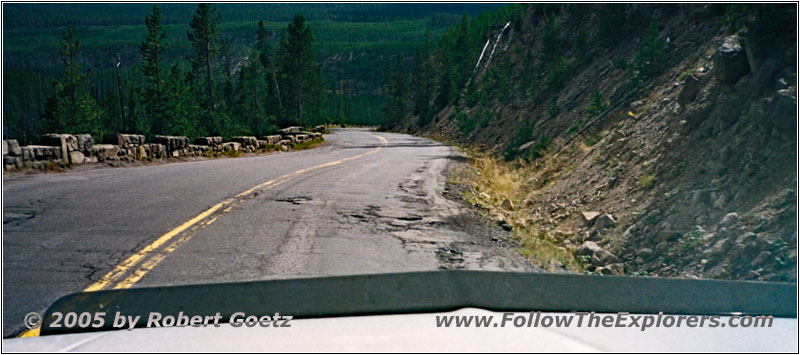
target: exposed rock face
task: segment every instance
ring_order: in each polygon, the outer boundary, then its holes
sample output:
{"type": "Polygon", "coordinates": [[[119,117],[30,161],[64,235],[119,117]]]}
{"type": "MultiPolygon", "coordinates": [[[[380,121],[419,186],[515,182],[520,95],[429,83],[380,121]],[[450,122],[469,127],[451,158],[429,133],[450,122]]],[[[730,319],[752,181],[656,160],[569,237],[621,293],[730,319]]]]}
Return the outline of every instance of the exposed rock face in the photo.
{"type": "Polygon", "coordinates": [[[739,79],[750,71],[747,56],[742,46],[738,35],[725,38],[722,45],[713,56],[715,75],[720,82],[727,84],[735,84],[739,79]]]}
{"type": "MultiPolygon", "coordinates": [[[[749,39],[722,35],[723,18],[711,16],[705,8],[689,6],[660,12],[659,30],[665,42],[663,68],[631,91],[631,67],[618,66],[615,58],[631,58],[643,37],[635,34],[612,45],[589,44],[588,52],[612,58],[610,63],[591,55],[585,60],[571,51],[566,57],[571,73],[552,88],[530,80],[528,52],[536,56],[543,47],[541,31],[548,23],[531,9],[500,42],[486,73],[504,72],[511,80],[499,86],[494,77],[476,71],[466,97],[444,107],[423,126],[415,115],[398,124],[397,130],[443,137],[495,157],[513,158],[503,165],[519,191],[510,200],[525,201],[525,208],[516,207],[514,219],[526,221],[528,229],[538,231],[568,251],[587,250],[585,242],[592,241],[619,259],[624,273],[640,275],[783,281],[796,281],[797,111],[796,39],[790,33],[770,33],[759,39],[758,31],[731,31],[749,39]],[[487,115],[488,121],[469,131],[464,129],[464,120],[487,115]],[[548,141],[549,145],[539,156],[530,153],[532,142],[548,141]],[[486,99],[470,100],[470,92],[485,95],[486,99]],[[718,224],[730,212],[740,216],[718,224]],[[558,231],[572,231],[566,235],[554,235],[558,231]]],[[[595,15],[577,21],[568,14],[556,14],[563,33],[576,32],[595,24],[595,15]]],[[[581,264],[590,271],[613,272],[605,268],[615,263],[599,258],[590,266],[593,253],[581,264]]],[[[776,24],[775,28],[796,27],[796,9],[786,9],[787,23],[776,24]]],[[[480,199],[492,211],[502,208],[502,198],[480,199]]],[[[489,31],[500,32],[502,22],[489,31]]]]}

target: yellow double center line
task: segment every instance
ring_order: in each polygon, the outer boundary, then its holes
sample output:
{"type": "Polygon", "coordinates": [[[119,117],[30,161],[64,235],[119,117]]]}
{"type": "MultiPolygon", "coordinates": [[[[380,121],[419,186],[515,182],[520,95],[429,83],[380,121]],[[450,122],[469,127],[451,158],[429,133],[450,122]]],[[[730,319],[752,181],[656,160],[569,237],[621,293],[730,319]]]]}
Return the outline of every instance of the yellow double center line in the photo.
{"type": "MultiPolygon", "coordinates": [[[[87,287],[83,292],[92,292],[110,288],[117,289],[130,288],[171,253],[188,240],[199,230],[211,224],[222,214],[229,212],[232,208],[263,191],[272,188],[299,176],[317,170],[342,164],[377,152],[387,143],[386,139],[380,136],[369,134],[381,141],[381,145],[374,149],[361,154],[295,171],[265,182],[244,191],[209,208],[188,221],[171,230],[126,259],[96,282],[87,287]],[[127,277],[117,282],[126,273],[127,277]],[[161,247],[172,241],[167,247],[161,247]],[[180,238],[174,238],[180,234],[180,238]]],[[[39,334],[39,328],[23,332],[20,337],[35,336],[39,334]]]]}

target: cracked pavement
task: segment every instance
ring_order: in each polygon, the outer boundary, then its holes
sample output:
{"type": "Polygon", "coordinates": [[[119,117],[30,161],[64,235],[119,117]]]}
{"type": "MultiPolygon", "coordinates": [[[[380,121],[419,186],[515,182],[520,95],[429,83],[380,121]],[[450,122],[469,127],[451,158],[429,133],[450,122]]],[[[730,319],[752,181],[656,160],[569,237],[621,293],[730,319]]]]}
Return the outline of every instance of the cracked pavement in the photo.
{"type": "MultiPolygon", "coordinates": [[[[538,271],[503,240],[508,233],[477,216],[447,186],[447,172],[463,158],[451,147],[437,142],[401,134],[375,133],[389,141],[378,153],[303,174],[242,201],[201,228],[136,283],[134,287],[339,275],[450,269],[538,271]]],[[[117,168],[80,168],[64,173],[3,175],[3,306],[4,338],[22,331],[22,318],[30,311],[40,312],[62,295],[83,290],[128,257],[167,232],[219,202],[263,182],[294,171],[367,152],[380,145],[380,141],[363,129],[333,130],[322,146],[309,150],[248,157],[117,168]]]]}

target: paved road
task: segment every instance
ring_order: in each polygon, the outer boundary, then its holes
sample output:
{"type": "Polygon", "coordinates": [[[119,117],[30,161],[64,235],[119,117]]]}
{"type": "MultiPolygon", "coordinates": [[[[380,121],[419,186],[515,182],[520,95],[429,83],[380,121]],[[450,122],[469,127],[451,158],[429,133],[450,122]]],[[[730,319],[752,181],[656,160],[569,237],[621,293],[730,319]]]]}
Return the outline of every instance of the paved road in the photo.
{"type": "Polygon", "coordinates": [[[42,311],[61,295],[82,290],[315,276],[408,271],[450,268],[529,270],[533,267],[509,249],[465,227],[465,207],[445,197],[447,170],[459,156],[451,147],[412,136],[356,130],[334,130],[323,146],[310,150],[248,157],[117,168],[85,168],[58,174],[15,174],[3,176],[3,311],[4,336],[13,336],[23,330],[21,321],[27,312],[42,311]]]}

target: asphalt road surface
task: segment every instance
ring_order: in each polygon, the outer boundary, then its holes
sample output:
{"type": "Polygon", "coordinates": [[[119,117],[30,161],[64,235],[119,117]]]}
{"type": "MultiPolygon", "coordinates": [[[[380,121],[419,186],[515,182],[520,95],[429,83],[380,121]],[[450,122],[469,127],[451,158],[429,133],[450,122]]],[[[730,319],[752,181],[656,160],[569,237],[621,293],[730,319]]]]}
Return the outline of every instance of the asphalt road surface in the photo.
{"type": "Polygon", "coordinates": [[[350,129],[333,131],[322,145],[314,149],[246,157],[127,167],[82,168],[63,173],[3,174],[3,312],[4,338],[23,332],[23,316],[31,311],[40,312],[62,295],[85,290],[336,275],[412,271],[451,268],[498,270],[533,270],[532,266],[512,250],[481,233],[471,232],[465,206],[446,197],[446,175],[453,163],[461,158],[452,147],[413,136],[350,129]]]}

